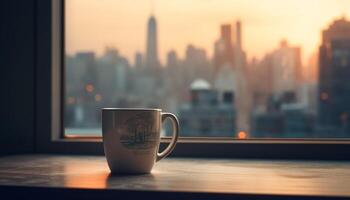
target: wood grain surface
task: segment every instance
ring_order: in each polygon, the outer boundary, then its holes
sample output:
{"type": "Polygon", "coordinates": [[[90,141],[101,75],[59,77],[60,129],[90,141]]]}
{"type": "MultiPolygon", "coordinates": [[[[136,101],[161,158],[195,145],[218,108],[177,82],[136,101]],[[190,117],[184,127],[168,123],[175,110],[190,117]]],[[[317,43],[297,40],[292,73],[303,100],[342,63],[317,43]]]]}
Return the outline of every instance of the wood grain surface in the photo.
{"type": "Polygon", "coordinates": [[[76,188],[104,190],[119,190],[169,192],[214,193],[237,194],[306,196],[342,197],[350,197],[350,162],[304,161],[284,161],[221,159],[175,158],[168,158],[161,161],[156,164],[151,174],[141,175],[110,175],[105,158],[101,156],[71,156],[49,155],[22,155],[4,157],[0,158],[0,186],[16,186],[58,188],[76,188]]]}

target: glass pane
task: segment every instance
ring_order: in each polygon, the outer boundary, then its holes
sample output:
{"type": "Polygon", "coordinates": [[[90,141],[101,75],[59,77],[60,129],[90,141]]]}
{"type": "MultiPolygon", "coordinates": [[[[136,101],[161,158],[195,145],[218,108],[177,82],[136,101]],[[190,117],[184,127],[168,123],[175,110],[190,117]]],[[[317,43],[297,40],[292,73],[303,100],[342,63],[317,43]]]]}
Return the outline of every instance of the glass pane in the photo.
{"type": "MultiPolygon", "coordinates": [[[[152,1],[144,0],[67,0],[65,4],[65,110],[64,119],[66,135],[92,136],[101,135],[101,124],[100,111],[101,107],[156,107],[175,114],[180,118],[181,136],[226,137],[234,139],[265,138],[346,138],[350,136],[350,20],[350,1],[334,0],[263,0],[216,0],[156,0],[152,1]]],[[[169,134],[170,127],[169,123],[164,127],[163,135],[169,134]]]]}

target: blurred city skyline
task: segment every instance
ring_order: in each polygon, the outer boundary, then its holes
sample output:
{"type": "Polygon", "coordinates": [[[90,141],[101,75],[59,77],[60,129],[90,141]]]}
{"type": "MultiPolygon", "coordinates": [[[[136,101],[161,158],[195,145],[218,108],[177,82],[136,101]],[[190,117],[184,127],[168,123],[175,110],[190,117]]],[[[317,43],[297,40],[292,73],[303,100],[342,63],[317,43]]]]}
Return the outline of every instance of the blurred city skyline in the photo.
{"type": "MultiPolygon", "coordinates": [[[[347,137],[350,129],[350,110],[349,103],[350,85],[347,80],[350,74],[350,23],[344,15],[339,14],[328,23],[312,38],[322,35],[322,41],[313,57],[306,63],[302,63],[302,45],[291,42],[286,39],[281,39],[279,45],[270,44],[271,49],[264,52],[264,58],[247,60],[245,40],[247,34],[243,20],[235,20],[231,23],[219,23],[215,28],[221,34],[210,42],[213,47],[206,49],[191,42],[186,44],[186,58],[177,55],[184,51],[171,49],[166,51],[167,61],[160,64],[162,35],[158,18],[151,15],[147,15],[147,33],[143,36],[146,44],[144,50],[133,50],[131,59],[124,54],[124,50],[130,50],[130,46],[122,49],[116,45],[105,45],[103,55],[97,51],[85,49],[77,52],[73,55],[66,54],[65,59],[66,76],[65,81],[66,86],[65,127],[68,134],[83,133],[82,128],[94,130],[101,125],[100,111],[101,107],[157,107],[177,114],[181,124],[182,136],[196,136],[233,137],[241,139],[260,137],[288,137],[347,137]],[[207,54],[207,49],[213,49],[213,56],[207,54]]],[[[121,39],[132,42],[139,32],[135,31],[121,39]]],[[[80,35],[85,35],[84,29],[79,29],[80,35]]],[[[301,29],[299,34],[303,35],[305,30],[301,29]]],[[[72,19],[65,16],[67,23],[72,19]]],[[[177,41],[167,37],[168,41],[177,41]]],[[[106,30],[105,35],[111,33],[106,30]]]]}
{"type": "MultiPolygon", "coordinates": [[[[201,1],[195,0],[189,1],[180,0],[176,1],[154,1],[154,14],[158,22],[159,44],[159,60],[164,66],[167,53],[174,49],[180,58],[184,57],[187,45],[191,44],[206,50],[208,57],[213,57],[213,43],[221,36],[217,27],[223,24],[234,24],[237,19],[243,23],[243,47],[246,51],[248,59],[255,57],[260,59],[278,47],[281,40],[286,39],[291,45],[302,47],[302,60],[305,65],[312,54],[316,53],[320,42],[320,31],[335,18],[350,16],[350,1],[337,0],[307,1],[282,1],[269,0],[263,3],[252,0],[246,1],[215,1],[207,0],[201,1]]],[[[74,54],[80,51],[92,51],[101,56],[107,46],[115,48],[132,63],[136,52],[145,53],[146,41],[146,22],[152,13],[152,2],[139,0],[121,1],[72,0],[66,2],[66,29],[66,54],[74,54]]]]}

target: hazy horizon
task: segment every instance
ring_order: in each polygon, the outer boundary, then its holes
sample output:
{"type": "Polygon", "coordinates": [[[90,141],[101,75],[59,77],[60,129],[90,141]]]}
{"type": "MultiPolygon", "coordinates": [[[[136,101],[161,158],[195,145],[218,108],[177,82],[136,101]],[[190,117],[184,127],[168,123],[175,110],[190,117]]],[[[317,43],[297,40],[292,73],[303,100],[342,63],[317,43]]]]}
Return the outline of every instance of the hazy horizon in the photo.
{"type": "MultiPolygon", "coordinates": [[[[240,1],[236,0],[189,0],[161,1],[154,1],[154,14],[157,20],[158,30],[158,44],[160,61],[165,64],[167,51],[174,50],[183,59],[187,44],[191,44],[206,50],[208,57],[212,57],[214,43],[220,36],[220,25],[230,23],[233,27],[237,19],[242,22],[243,34],[243,48],[247,53],[249,60],[253,57],[261,58],[267,53],[278,47],[281,40],[286,39],[292,46],[298,46],[302,48],[303,63],[305,64],[311,54],[316,52],[321,38],[321,31],[329,26],[332,21],[342,16],[350,16],[350,1],[342,0],[311,0],[307,1],[297,0],[288,1],[270,0],[261,1],[253,0],[240,1]]],[[[104,52],[105,47],[109,46],[118,49],[120,54],[128,58],[129,62],[134,63],[134,55],[136,51],[145,52],[147,21],[152,11],[151,1],[137,0],[124,1],[106,0],[68,0],[66,4],[66,53],[73,54],[79,51],[93,51],[100,55],[104,52]]]]}

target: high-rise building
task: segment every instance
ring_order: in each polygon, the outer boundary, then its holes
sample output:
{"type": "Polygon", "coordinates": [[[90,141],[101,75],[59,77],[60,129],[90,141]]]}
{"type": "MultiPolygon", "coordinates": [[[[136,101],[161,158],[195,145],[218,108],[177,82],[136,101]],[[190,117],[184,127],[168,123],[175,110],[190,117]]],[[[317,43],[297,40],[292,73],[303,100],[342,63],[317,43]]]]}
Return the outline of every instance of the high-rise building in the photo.
{"type": "Polygon", "coordinates": [[[235,26],[235,33],[234,35],[235,43],[233,42],[232,33],[232,28],[230,24],[225,24],[221,25],[221,31],[220,38],[216,42],[214,48],[214,63],[216,71],[219,71],[222,67],[226,66],[230,66],[232,68],[240,68],[244,69],[246,62],[246,57],[245,53],[242,48],[242,30],[240,21],[236,21],[235,26]]]}
{"type": "Polygon", "coordinates": [[[77,61],[76,65],[76,69],[82,72],[82,77],[75,77],[76,79],[80,78],[80,82],[78,90],[76,94],[78,94],[78,99],[81,103],[77,107],[76,105],[74,113],[76,120],[78,126],[85,127],[92,127],[97,125],[96,106],[95,95],[100,92],[100,88],[98,84],[98,78],[96,61],[95,52],[79,52],[74,56],[77,61]]]}
{"type": "Polygon", "coordinates": [[[86,85],[90,84],[91,86],[92,84],[95,89],[97,86],[98,79],[97,76],[96,62],[95,53],[93,52],[79,52],[76,54],[76,58],[79,62],[79,65],[81,70],[84,73],[81,78],[82,81],[85,85],[83,85],[83,91],[86,85]]]}
{"type": "Polygon", "coordinates": [[[242,44],[242,25],[240,21],[236,21],[235,38],[234,53],[234,62],[235,67],[239,68],[243,71],[246,70],[246,54],[243,49],[242,44]]]}
{"type": "Polygon", "coordinates": [[[170,67],[176,67],[178,61],[178,57],[176,52],[173,50],[172,50],[168,52],[167,57],[167,66],[170,67]]]}
{"type": "Polygon", "coordinates": [[[271,95],[278,99],[288,93],[292,93],[296,94],[302,80],[301,53],[300,47],[291,46],[287,44],[286,40],[282,40],[279,48],[268,54],[260,61],[250,66],[249,73],[249,80],[252,92],[254,103],[254,105],[261,105],[265,106],[268,99],[271,95]]]}
{"type": "Polygon", "coordinates": [[[196,79],[199,78],[210,80],[212,75],[212,71],[210,66],[210,62],[208,61],[205,49],[200,48],[193,45],[189,44],[186,49],[185,58],[183,63],[184,71],[185,74],[183,74],[184,78],[185,78],[186,88],[196,79]]]}
{"type": "Polygon", "coordinates": [[[139,68],[143,67],[143,58],[141,52],[137,52],[136,51],[135,56],[134,60],[135,58],[135,62],[134,64],[135,68],[139,68]]]}
{"type": "Polygon", "coordinates": [[[282,95],[287,92],[295,92],[299,84],[302,80],[301,54],[301,50],[300,47],[295,47],[288,45],[287,40],[282,40],[278,49],[277,49],[271,54],[272,58],[272,65],[273,95],[282,95]]]}
{"type": "Polygon", "coordinates": [[[146,67],[154,69],[155,68],[159,67],[158,51],[157,34],[157,24],[156,19],[154,16],[150,16],[147,27],[147,39],[146,44],[147,42],[146,51],[146,67]]]}
{"type": "Polygon", "coordinates": [[[303,79],[305,82],[309,82],[316,83],[318,82],[318,74],[319,74],[318,70],[319,70],[318,66],[319,66],[318,62],[319,62],[318,54],[319,53],[315,52],[313,53],[312,53],[307,62],[306,66],[304,66],[303,74],[303,79]]]}
{"type": "Polygon", "coordinates": [[[272,78],[272,58],[271,54],[267,54],[260,60],[253,59],[253,61],[249,64],[248,69],[249,67],[248,80],[249,82],[251,87],[252,97],[254,107],[258,107],[260,106],[265,107],[267,103],[269,96],[271,96],[272,92],[273,81],[272,78]]]}
{"type": "Polygon", "coordinates": [[[247,73],[245,68],[246,62],[246,57],[244,52],[242,49],[242,42],[241,37],[242,33],[241,26],[241,22],[237,21],[235,25],[235,39],[237,43],[233,44],[232,35],[232,29],[230,24],[225,24],[221,26],[221,34],[219,40],[217,40],[215,44],[214,55],[214,64],[215,70],[214,85],[215,89],[217,89],[219,93],[231,92],[236,94],[235,106],[237,109],[237,126],[236,126],[239,131],[249,131],[249,115],[251,102],[249,92],[249,86],[247,80],[247,73]]]}
{"type": "Polygon", "coordinates": [[[319,109],[318,113],[320,126],[327,128],[332,133],[331,137],[349,137],[350,134],[348,133],[350,129],[349,125],[350,121],[350,84],[349,80],[350,74],[350,22],[344,18],[341,18],[336,20],[326,29],[322,32],[322,43],[319,49],[319,109]]]}
{"type": "Polygon", "coordinates": [[[206,62],[207,60],[206,52],[205,49],[199,48],[196,47],[192,45],[188,45],[186,49],[186,51],[185,60],[186,60],[193,63],[197,63],[206,62]]]}
{"type": "Polygon", "coordinates": [[[224,41],[226,43],[224,44],[228,46],[232,45],[232,40],[231,25],[229,24],[223,24],[225,25],[221,25],[221,37],[224,41]]]}
{"type": "Polygon", "coordinates": [[[240,50],[242,50],[242,34],[241,27],[241,23],[242,22],[238,21],[236,23],[236,47],[240,50]]]}
{"type": "Polygon", "coordinates": [[[230,24],[223,24],[225,25],[221,25],[221,33],[220,37],[218,41],[216,41],[214,51],[214,65],[217,72],[221,67],[228,65],[233,68],[234,66],[234,59],[232,39],[231,26],[230,24]]]}

